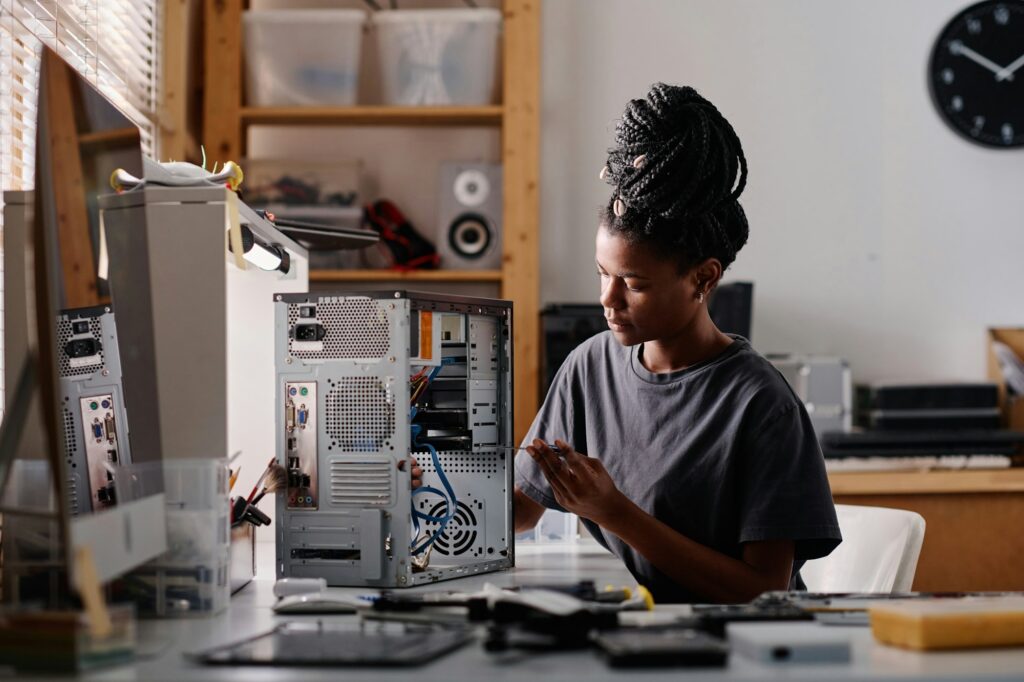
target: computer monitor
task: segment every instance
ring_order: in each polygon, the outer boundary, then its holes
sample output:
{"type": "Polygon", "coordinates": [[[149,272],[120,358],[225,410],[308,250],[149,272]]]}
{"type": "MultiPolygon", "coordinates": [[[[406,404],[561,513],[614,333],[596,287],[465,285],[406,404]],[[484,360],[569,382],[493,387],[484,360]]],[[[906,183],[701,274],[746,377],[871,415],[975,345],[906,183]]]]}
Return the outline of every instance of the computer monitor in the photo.
{"type": "MultiPolygon", "coordinates": [[[[7,391],[15,391],[15,399],[8,398],[0,444],[0,462],[12,464],[0,468],[3,483],[4,541],[6,556],[10,541],[29,536],[8,533],[11,528],[25,527],[18,514],[18,501],[25,502],[26,494],[17,487],[50,479],[57,539],[61,552],[15,553],[27,572],[33,556],[46,557],[46,578],[32,583],[52,591],[56,574],[72,578],[80,548],[89,547],[97,578],[105,582],[162,553],[166,548],[162,484],[148,480],[143,497],[120,496],[115,506],[71,506],[74,461],[67,441],[80,435],[67,425],[65,403],[73,399],[61,389],[59,320],[68,311],[110,304],[106,283],[97,276],[101,228],[98,209],[98,196],[109,192],[109,177],[117,167],[142,176],[140,131],[109,101],[51,49],[44,47],[41,54],[36,153],[36,185],[23,242],[24,258],[8,253],[5,259],[20,266],[5,270],[5,297],[24,318],[21,325],[7,317],[5,365],[7,391]]],[[[43,519],[49,505],[41,504],[28,511],[26,518],[43,519]]],[[[24,600],[33,596],[10,590],[5,582],[5,597],[24,600]]],[[[5,557],[5,577],[12,576],[5,557]]],[[[135,461],[145,460],[145,453],[137,453],[135,461]]]]}

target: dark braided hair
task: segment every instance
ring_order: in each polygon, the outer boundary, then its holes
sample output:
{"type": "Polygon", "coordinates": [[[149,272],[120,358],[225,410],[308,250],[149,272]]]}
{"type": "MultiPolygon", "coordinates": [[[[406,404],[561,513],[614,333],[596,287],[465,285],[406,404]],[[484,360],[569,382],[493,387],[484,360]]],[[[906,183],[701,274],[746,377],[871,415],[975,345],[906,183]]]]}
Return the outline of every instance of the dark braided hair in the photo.
{"type": "Polygon", "coordinates": [[[683,272],[708,258],[717,258],[726,269],[748,239],[748,222],[738,199],[746,184],[747,167],[741,144],[733,128],[715,107],[692,88],[658,83],[652,87],[646,98],[631,100],[616,128],[615,147],[609,150],[608,163],[602,177],[616,189],[601,213],[602,226],[633,243],[649,244],[659,252],[678,258],[683,272]]]}

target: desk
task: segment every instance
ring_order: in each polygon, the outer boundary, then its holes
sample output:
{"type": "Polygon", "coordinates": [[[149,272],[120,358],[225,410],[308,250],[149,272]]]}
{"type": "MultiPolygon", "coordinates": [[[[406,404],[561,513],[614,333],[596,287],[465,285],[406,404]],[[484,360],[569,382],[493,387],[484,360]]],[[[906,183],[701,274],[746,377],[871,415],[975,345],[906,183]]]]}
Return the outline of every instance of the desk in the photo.
{"type": "MultiPolygon", "coordinates": [[[[1024,674],[1024,649],[958,653],[922,654],[876,645],[867,628],[849,628],[854,646],[851,664],[818,666],[761,666],[739,656],[732,656],[727,668],[696,671],[672,668],[661,671],[612,671],[592,651],[540,655],[515,652],[498,658],[486,653],[480,644],[471,644],[423,668],[409,670],[258,668],[201,667],[184,659],[181,652],[205,648],[269,629],[286,618],[274,617],[271,573],[266,568],[267,552],[262,552],[260,576],[233,598],[229,609],[218,617],[204,620],[146,621],[140,622],[141,660],[131,666],[103,670],[81,678],[86,679],[190,682],[194,680],[218,680],[242,682],[365,679],[428,682],[541,679],[598,681],[635,678],[677,680],[683,675],[692,680],[758,680],[774,678],[839,682],[870,679],[911,680],[1020,680],[1024,674]]],[[[618,559],[600,550],[521,548],[517,553],[517,567],[512,571],[468,578],[419,589],[475,589],[489,581],[501,585],[524,585],[592,577],[600,583],[633,583],[618,559]]],[[[331,618],[353,620],[355,616],[340,616],[331,618]]]]}
{"type": "Polygon", "coordinates": [[[828,475],[836,503],[889,507],[911,510],[923,515],[927,525],[913,589],[919,591],[1002,590],[1024,591],[1024,469],[905,472],[841,472],[828,475]]]}

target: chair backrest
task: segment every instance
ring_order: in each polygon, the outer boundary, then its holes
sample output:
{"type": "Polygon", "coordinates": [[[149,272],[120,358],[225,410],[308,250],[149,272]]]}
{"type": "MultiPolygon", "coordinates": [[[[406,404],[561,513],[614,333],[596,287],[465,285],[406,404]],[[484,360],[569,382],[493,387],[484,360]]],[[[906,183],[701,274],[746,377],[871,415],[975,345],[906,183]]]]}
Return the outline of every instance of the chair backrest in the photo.
{"type": "Polygon", "coordinates": [[[878,507],[835,505],[843,542],[827,557],[805,563],[801,570],[801,575],[810,592],[872,592],[885,593],[910,591],[924,537],[925,521],[919,514],[909,511],[878,507]]]}

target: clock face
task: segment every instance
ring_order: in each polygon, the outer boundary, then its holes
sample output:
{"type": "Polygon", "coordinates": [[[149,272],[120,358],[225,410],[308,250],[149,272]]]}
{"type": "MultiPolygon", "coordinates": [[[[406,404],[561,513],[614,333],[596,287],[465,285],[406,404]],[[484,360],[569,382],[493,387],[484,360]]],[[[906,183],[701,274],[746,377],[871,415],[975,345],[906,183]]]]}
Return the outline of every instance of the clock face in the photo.
{"type": "Polygon", "coordinates": [[[973,142],[990,147],[1009,148],[1024,146],[1024,2],[1017,0],[982,1],[963,10],[947,24],[936,41],[930,60],[928,78],[933,101],[942,118],[958,133],[973,142]]]}

